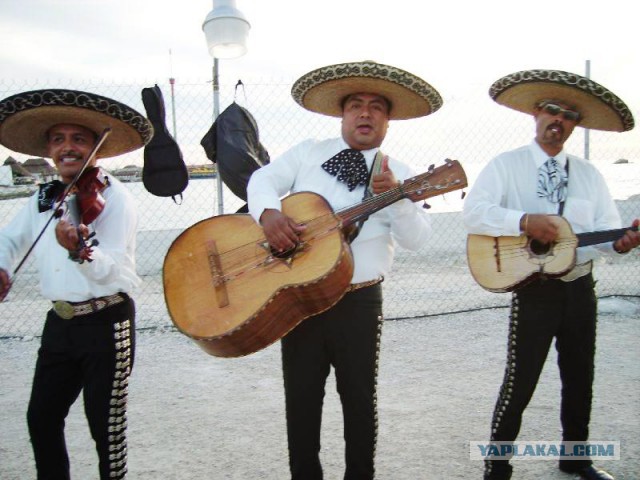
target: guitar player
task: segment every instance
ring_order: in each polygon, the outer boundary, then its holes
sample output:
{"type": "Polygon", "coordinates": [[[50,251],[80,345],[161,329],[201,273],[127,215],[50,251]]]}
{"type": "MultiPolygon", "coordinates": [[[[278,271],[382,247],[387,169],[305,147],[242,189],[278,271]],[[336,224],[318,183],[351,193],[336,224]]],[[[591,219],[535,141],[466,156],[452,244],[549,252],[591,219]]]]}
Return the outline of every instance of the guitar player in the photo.
{"type": "MultiPolygon", "coordinates": [[[[558,235],[558,223],[553,219],[557,214],[565,218],[576,233],[621,228],[620,215],[602,176],[592,163],[566,152],[564,144],[577,126],[590,129],[621,132],[634,128],[634,118],[625,103],[610,91],[588,78],[559,70],[529,70],[510,74],[494,82],[488,93],[497,103],[532,116],[535,123],[535,137],[530,144],[498,155],[482,170],[466,198],[463,210],[464,223],[469,233],[496,237],[524,235],[545,244],[552,243],[558,235]]],[[[561,414],[563,442],[587,442],[589,434],[596,336],[597,300],[592,273],[592,261],[600,255],[623,255],[640,244],[640,235],[637,230],[640,220],[635,219],[631,228],[615,241],[595,246],[578,248],[576,266],[561,278],[539,278],[517,288],[512,294],[506,368],[491,424],[491,442],[513,442],[519,433],[523,413],[533,394],[552,341],[555,336],[562,387],[561,414]]],[[[590,480],[605,480],[615,478],[594,465],[589,457],[578,460],[559,459],[559,470],[590,480]]],[[[502,480],[511,478],[513,468],[507,459],[489,457],[485,459],[484,480],[502,480]]],[[[542,465],[539,478],[546,478],[542,465]]]]}
{"type": "MultiPolygon", "coordinates": [[[[431,230],[430,220],[424,209],[407,199],[403,199],[368,217],[351,245],[354,259],[353,277],[346,293],[332,308],[304,320],[281,340],[291,478],[309,480],[322,479],[322,468],[319,457],[322,409],[326,380],[333,365],[344,416],[346,479],[373,479],[377,429],[376,395],[378,362],[382,321],[382,280],[392,265],[395,244],[407,249],[416,250],[425,244],[431,230]]],[[[281,197],[289,193],[309,191],[322,195],[335,211],[361,202],[369,184],[374,195],[398,186],[398,182],[414,176],[409,167],[392,158],[381,160],[379,173],[371,175],[374,160],[386,135],[389,121],[426,116],[439,109],[443,101],[437,91],[424,80],[397,68],[372,62],[355,62],[324,67],[302,76],[292,87],[292,96],[304,109],[342,119],[340,137],[320,141],[310,140],[302,142],[253,174],[248,185],[249,213],[262,227],[272,250],[285,252],[293,248],[304,228],[281,212],[281,197]]]]}

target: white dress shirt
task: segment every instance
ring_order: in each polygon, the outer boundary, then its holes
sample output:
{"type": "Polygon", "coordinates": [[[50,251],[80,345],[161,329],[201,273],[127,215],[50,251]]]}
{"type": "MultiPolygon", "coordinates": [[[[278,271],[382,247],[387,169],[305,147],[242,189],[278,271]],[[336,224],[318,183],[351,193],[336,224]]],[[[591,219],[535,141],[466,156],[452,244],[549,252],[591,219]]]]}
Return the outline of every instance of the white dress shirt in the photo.
{"type": "MultiPolygon", "coordinates": [[[[93,247],[92,262],[77,263],[68,259],[68,252],[56,241],[55,230],[56,220],[52,220],[31,254],[35,259],[39,274],[41,292],[44,297],[53,301],[62,300],[77,302],[121,292],[128,293],[141,283],[135,269],[135,257],[136,235],[138,218],[134,199],[126,187],[116,179],[109,177],[110,185],[102,192],[105,202],[104,209],[90,226],[90,230],[95,230],[99,245],[93,247]]],[[[38,208],[38,193],[36,193],[0,233],[0,268],[4,269],[11,275],[16,265],[23,257],[52,214],[51,210],[39,213],[38,208]]]]}
{"type": "MultiPolygon", "coordinates": [[[[466,197],[463,210],[463,220],[469,233],[494,236],[521,236],[520,219],[525,213],[534,214],[557,214],[559,205],[537,195],[538,169],[549,157],[534,140],[531,144],[501,154],[491,160],[481,172],[466,197]]],[[[567,198],[562,216],[568,221],[576,234],[580,233],[612,229],[621,227],[621,218],[603,177],[594,165],[581,158],[567,154],[564,150],[554,157],[563,169],[569,161],[567,198]]],[[[598,250],[608,253],[613,252],[612,241],[606,244],[577,248],[577,263],[580,264],[600,257],[598,250]]]]}
{"type": "MultiPolygon", "coordinates": [[[[365,187],[359,186],[350,192],[346,185],[322,169],[321,165],[340,151],[349,148],[341,137],[322,141],[307,140],[290,149],[271,163],[254,172],[248,185],[249,212],[257,222],[265,209],[281,209],[281,198],[288,194],[304,191],[310,191],[322,195],[336,212],[361,203],[364,195],[365,187]]],[[[423,208],[407,199],[402,199],[370,216],[357,237],[351,245],[355,265],[352,283],[368,281],[387,274],[392,266],[395,248],[394,241],[403,248],[416,251],[423,246],[431,231],[430,219],[423,208]]],[[[389,167],[399,181],[412,177],[415,173],[407,166],[389,157],[389,167]]],[[[378,149],[362,151],[370,170],[378,149]]]]}

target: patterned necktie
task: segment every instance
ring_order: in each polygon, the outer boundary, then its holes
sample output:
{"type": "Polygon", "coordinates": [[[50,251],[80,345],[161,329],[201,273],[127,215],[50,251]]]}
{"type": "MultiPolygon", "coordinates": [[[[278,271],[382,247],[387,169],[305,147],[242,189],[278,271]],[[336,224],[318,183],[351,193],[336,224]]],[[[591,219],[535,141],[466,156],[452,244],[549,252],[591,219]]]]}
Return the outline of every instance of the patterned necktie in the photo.
{"type": "Polygon", "coordinates": [[[38,202],[39,213],[41,213],[51,209],[55,203],[64,191],[65,187],[65,184],[58,180],[54,180],[50,182],[39,185],[38,202]]]}
{"type": "Polygon", "coordinates": [[[347,149],[340,152],[333,157],[322,164],[322,168],[331,175],[336,176],[338,181],[346,183],[350,192],[360,185],[366,185],[368,178],[368,168],[364,156],[360,151],[353,149],[347,149]]]}
{"type": "Polygon", "coordinates": [[[541,165],[538,171],[538,190],[537,188],[538,197],[543,197],[554,203],[559,203],[565,201],[567,188],[567,176],[565,170],[561,168],[558,162],[553,158],[549,158],[545,163],[541,165]]]}

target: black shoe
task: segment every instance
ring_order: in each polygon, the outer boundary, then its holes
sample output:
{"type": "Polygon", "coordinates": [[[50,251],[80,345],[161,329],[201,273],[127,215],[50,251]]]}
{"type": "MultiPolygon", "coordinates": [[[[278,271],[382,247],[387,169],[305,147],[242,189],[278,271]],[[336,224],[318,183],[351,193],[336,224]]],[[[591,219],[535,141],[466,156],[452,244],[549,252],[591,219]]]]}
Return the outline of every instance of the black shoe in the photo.
{"type": "Polygon", "coordinates": [[[597,468],[592,465],[583,468],[582,469],[569,471],[563,468],[559,468],[566,473],[571,473],[578,474],[582,480],[615,480],[614,477],[605,471],[597,468]]]}
{"type": "Polygon", "coordinates": [[[510,480],[512,475],[513,468],[508,462],[500,461],[494,461],[492,467],[486,467],[484,473],[483,480],[510,480]]]}

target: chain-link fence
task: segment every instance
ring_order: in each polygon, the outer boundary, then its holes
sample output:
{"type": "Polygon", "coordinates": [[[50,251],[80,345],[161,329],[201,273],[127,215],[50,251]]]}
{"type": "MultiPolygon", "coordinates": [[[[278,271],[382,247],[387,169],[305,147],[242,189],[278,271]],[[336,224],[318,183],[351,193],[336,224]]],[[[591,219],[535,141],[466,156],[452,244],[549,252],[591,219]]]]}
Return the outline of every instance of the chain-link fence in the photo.
{"type": "MultiPolygon", "coordinates": [[[[468,93],[461,97],[445,98],[442,110],[425,118],[391,123],[383,151],[409,164],[420,174],[432,164],[439,165],[447,158],[458,159],[465,169],[470,186],[482,166],[497,153],[530,142],[534,135],[532,118],[494,104],[487,95],[487,86],[471,84],[468,93]]],[[[467,267],[466,236],[460,214],[462,199],[459,191],[428,200],[434,227],[433,238],[418,252],[398,251],[392,274],[384,281],[385,315],[387,319],[424,316],[507,305],[510,295],[487,292],[475,283],[467,267]]],[[[223,199],[218,199],[216,178],[192,178],[180,204],[149,194],[140,182],[126,183],[138,199],[141,223],[138,234],[137,263],[142,285],[134,294],[138,310],[138,328],[171,328],[172,323],[165,306],[162,281],[163,260],[172,241],[185,229],[199,221],[221,213],[233,213],[245,203],[223,186],[223,199]]],[[[2,80],[0,85],[1,98],[23,91],[47,87],[86,90],[119,100],[144,113],[140,90],[156,83],[162,88],[166,104],[167,126],[180,145],[186,164],[210,164],[199,142],[213,123],[214,90],[211,81],[189,82],[176,81],[172,88],[169,80],[115,84],[67,81],[19,83],[2,80]]],[[[243,79],[242,86],[236,88],[236,82],[221,83],[219,93],[221,110],[234,101],[248,108],[258,122],[261,140],[273,159],[289,147],[308,137],[322,138],[339,135],[340,120],[307,112],[295,104],[289,93],[293,79],[243,79]]],[[[590,158],[604,174],[616,199],[625,225],[640,215],[640,191],[637,187],[640,174],[640,129],[622,134],[577,130],[567,144],[567,151],[590,158]]],[[[37,275],[31,258],[15,277],[11,293],[0,306],[0,336],[26,336],[39,334],[44,311],[50,306],[39,296],[37,275]]],[[[640,295],[640,254],[636,251],[628,255],[607,259],[596,266],[599,296],[640,295]]],[[[100,165],[108,170],[143,164],[143,151],[139,150],[120,157],[101,161],[100,165]]],[[[25,202],[26,197],[0,200],[0,227],[4,226],[25,202]]],[[[0,163],[10,156],[21,163],[28,159],[24,156],[0,147],[0,163]]]]}

